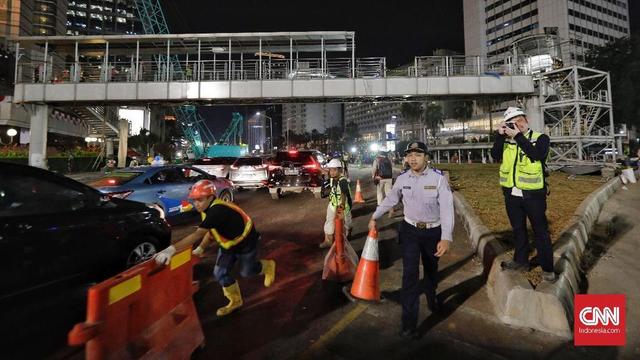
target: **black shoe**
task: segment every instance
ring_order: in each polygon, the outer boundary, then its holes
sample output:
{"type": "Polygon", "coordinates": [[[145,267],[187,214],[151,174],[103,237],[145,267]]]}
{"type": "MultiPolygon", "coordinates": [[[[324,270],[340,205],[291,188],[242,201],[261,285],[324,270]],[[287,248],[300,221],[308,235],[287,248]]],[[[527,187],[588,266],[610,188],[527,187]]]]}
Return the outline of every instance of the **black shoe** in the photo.
{"type": "Polygon", "coordinates": [[[416,339],[418,338],[418,334],[415,328],[408,328],[410,329],[405,329],[401,331],[400,335],[404,338],[411,339],[416,339]]]}
{"type": "Polygon", "coordinates": [[[431,313],[436,314],[441,313],[443,309],[442,310],[442,305],[440,301],[437,297],[433,300],[432,300],[428,297],[427,296],[427,301],[428,307],[431,312],[431,313]]]}
{"type": "Polygon", "coordinates": [[[501,269],[504,270],[529,271],[529,264],[525,264],[519,263],[513,260],[508,260],[510,261],[505,261],[501,262],[501,269]]]}

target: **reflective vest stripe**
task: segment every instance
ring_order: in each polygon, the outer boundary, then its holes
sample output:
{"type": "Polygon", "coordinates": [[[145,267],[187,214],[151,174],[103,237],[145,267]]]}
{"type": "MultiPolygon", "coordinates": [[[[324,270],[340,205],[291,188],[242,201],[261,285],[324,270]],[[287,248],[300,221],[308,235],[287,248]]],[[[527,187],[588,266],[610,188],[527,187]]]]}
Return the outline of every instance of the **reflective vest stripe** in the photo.
{"type": "Polygon", "coordinates": [[[542,181],[543,180],[537,177],[535,178],[528,178],[520,176],[519,178],[518,176],[518,180],[519,182],[532,183],[537,183],[542,181]]]}
{"type": "MultiPolygon", "coordinates": [[[[223,248],[228,249],[236,245],[245,239],[248,235],[253,227],[251,218],[238,206],[220,199],[215,199],[210,206],[220,205],[228,207],[239,213],[242,217],[245,225],[243,231],[240,235],[233,239],[228,239],[223,236],[214,228],[210,229],[210,232],[214,238],[223,248]]],[[[202,211],[201,216],[202,220],[204,221],[206,217],[206,213],[202,211]]]]}

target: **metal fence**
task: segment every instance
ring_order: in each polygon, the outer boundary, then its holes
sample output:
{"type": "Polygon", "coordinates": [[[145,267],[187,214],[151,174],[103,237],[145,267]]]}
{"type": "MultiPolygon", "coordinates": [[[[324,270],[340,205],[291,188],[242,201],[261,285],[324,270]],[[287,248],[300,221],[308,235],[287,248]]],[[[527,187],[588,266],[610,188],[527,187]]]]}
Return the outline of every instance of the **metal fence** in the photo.
{"type": "Polygon", "coordinates": [[[107,62],[101,59],[73,62],[51,61],[47,62],[26,60],[19,61],[16,68],[17,83],[65,83],[88,82],[127,82],[206,81],[283,80],[336,79],[347,79],[351,78],[370,79],[384,78],[388,76],[413,77],[486,76],[495,76],[521,74],[528,74],[526,62],[488,64],[486,59],[475,56],[434,56],[416,57],[413,65],[404,70],[387,70],[385,57],[356,58],[354,64],[352,58],[336,58],[258,59],[240,60],[236,59],[189,61],[173,59],[169,61],[160,56],[155,59],[116,61],[107,62]]]}

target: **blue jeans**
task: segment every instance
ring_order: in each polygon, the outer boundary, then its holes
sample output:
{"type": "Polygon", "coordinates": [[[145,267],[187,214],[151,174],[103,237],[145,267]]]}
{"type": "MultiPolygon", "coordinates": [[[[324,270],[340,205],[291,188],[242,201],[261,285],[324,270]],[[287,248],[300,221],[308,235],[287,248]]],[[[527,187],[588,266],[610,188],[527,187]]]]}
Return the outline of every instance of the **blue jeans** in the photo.
{"type": "Polygon", "coordinates": [[[240,273],[242,277],[250,277],[262,273],[262,266],[260,262],[256,260],[257,252],[257,244],[247,251],[242,253],[237,253],[228,251],[221,248],[218,251],[216,263],[213,273],[214,278],[224,287],[227,287],[235,283],[235,279],[230,274],[236,261],[240,261],[240,273]]]}

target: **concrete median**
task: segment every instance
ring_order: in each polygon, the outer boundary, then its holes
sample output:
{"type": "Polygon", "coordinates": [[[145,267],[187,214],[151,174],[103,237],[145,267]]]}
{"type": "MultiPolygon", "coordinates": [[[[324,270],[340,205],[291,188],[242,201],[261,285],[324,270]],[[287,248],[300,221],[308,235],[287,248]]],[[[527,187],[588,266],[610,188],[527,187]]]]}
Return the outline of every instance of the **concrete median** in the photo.
{"type": "Polygon", "coordinates": [[[474,212],[464,197],[457,193],[453,194],[457,214],[462,218],[471,243],[485,266],[485,270],[489,273],[487,284],[487,291],[497,316],[505,323],[515,326],[535,329],[569,339],[572,335],[574,296],[579,293],[583,275],[580,265],[581,260],[589,239],[590,234],[602,208],[611,195],[621,187],[621,179],[614,178],[590,195],[583,201],[574,214],[574,220],[561,234],[554,246],[554,264],[558,278],[554,284],[544,282],[534,288],[521,271],[501,271],[500,262],[510,259],[508,255],[504,254],[504,248],[474,212]]]}

